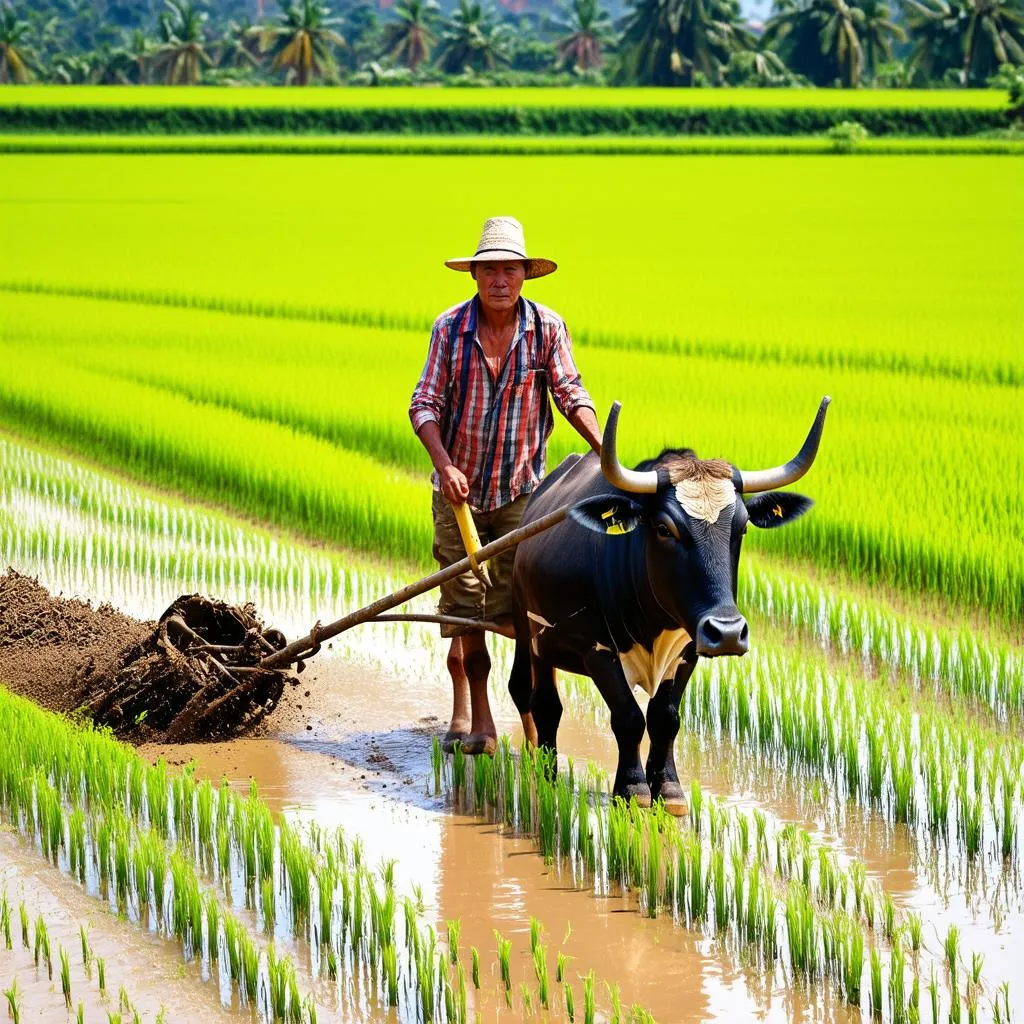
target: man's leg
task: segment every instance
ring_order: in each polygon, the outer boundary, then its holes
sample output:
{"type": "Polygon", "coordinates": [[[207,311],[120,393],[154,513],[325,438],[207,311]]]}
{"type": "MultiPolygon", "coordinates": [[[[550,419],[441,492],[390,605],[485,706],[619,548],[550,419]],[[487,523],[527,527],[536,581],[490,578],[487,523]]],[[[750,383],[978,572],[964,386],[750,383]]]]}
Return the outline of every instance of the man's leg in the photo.
{"type": "Polygon", "coordinates": [[[456,742],[465,744],[471,732],[470,688],[464,665],[462,642],[462,637],[453,637],[451,642],[447,659],[447,667],[452,680],[453,692],[453,707],[451,719],[448,729],[442,740],[442,748],[450,754],[453,750],[456,742]]]}
{"type": "Polygon", "coordinates": [[[462,660],[468,682],[472,712],[470,734],[463,744],[463,748],[467,754],[494,754],[497,746],[497,734],[489,705],[488,690],[488,681],[490,662],[483,631],[474,631],[461,636],[462,660]]]}

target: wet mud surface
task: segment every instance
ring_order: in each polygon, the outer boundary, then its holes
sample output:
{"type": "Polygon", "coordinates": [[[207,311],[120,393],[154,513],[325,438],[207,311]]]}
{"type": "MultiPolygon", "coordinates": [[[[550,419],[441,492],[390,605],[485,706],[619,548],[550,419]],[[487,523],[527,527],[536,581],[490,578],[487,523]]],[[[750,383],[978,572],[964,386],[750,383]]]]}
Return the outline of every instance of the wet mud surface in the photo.
{"type": "Polygon", "coordinates": [[[252,605],[237,607],[195,595],[177,597],[156,622],[136,620],[105,604],[94,608],[79,600],[52,595],[35,580],[11,570],[0,577],[0,676],[10,689],[51,710],[63,713],[80,713],[128,740],[182,742],[249,734],[276,707],[291,676],[287,672],[256,669],[262,656],[285,644],[283,634],[265,627],[252,605]],[[227,644],[236,649],[230,658],[211,648],[227,644]]]}

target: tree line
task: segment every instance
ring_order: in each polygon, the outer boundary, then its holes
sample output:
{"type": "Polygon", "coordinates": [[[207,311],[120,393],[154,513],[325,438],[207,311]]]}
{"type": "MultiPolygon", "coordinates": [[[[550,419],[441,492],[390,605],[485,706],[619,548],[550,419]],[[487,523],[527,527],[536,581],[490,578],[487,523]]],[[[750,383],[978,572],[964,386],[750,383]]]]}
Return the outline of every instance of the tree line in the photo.
{"type": "Polygon", "coordinates": [[[160,10],[150,11],[146,0],[36,0],[24,11],[0,0],[0,83],[30,82],[181,85],[266,83],[419,84],[567,84],[577,82],[618,85],[907,87],[998,85],[1019,93],[1024,76],[1024,0],[897,0],[894,8],[884,0],[774,0],[772,14],[762,26],[743,19],[738,0],[630,0],[614,20],[600,0],[568,0],[567,5],[535,11],[492,6],[485,0],[461,0],[446,14],[434,0],[400,0],[386,12],[367,0],[344,0],[336,13],[321,0],[278,0],[279,9],[268,14],[259,0],[253,18],[239,0],[211,12],[200,0],[164,0],[160,10]]]}

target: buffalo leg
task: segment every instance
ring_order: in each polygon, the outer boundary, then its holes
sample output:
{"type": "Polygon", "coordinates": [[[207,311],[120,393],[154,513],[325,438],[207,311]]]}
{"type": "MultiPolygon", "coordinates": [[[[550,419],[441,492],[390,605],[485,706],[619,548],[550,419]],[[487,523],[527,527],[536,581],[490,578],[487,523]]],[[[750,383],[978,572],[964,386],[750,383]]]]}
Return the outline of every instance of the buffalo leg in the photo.
{"type": "Polygon", "coordinates": [[[557,688],[554,664],[533,656],[532,663],[533,689],[530,708],[536,729],[537,744],[552,753],[552,770],[557,756],[557,732],[563,708],[557,688]]]}
{"type": "Polygon", "coordinates": [[[691,643],[684,652],[684,656],[672,680],[663,680],[647,708],[647,729],[650,739],[650,747],[646,767],[646,776],[653,799],[661,799],[669,813],[679,816],[686,812],[686,806],[683,791],[679,781],[674,758],[674,742],[679,730],[679,708],[684,691],[696,664],[696,654],[691,643]]]}
{"type": "Polygon", "coordinates": [[[626,800],[635,797],[640,805],[645,807],[650,805],[651,793],[640,761],[639,750],[645,727],[644,716],[633,695],[617,656],[606,650],[594,650],[584,660],[585,667],[611,712],[611,727],[618,746],[618,762],[612,795],[626,800]]]}
{"type": "Polygon", "coordinates": [[[516,634],[515,653],[508,684],[508,691],[521,718],[526,742],[534,746],[538,744],[537,731],[531,710],[533,683],[529,638],[530,634],[528,620],[522,615],[514,614],[516,634]]]}

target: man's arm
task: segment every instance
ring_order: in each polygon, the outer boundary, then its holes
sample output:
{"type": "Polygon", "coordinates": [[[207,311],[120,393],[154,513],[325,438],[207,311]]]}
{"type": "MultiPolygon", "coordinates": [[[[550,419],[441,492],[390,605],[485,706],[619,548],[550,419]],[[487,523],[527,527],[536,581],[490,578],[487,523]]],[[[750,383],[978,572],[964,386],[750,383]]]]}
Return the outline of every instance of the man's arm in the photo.
{"type": "Polygon", "coordinates": [[[468,496],[469,488],[465,476],[452,462],[443,444],[439,425],[448,399],[449,363],[447,331],[440,320],[434,327],[424,369],[413,393],[409,413],[413,428],[427,452],[438,475],[442,492],[453,503],[463,502],[468,496]]]}
{"type": "Polygon", "coordinates": [[[567,418],[570,423],[580,436],[585,440],[592,450],[599,454],[602,441],[602,432],[594,410],[591,406],[582,405],[571,411],[567,418]]]}
{"type": "Polygon", "coordinates": [[[433,465],[438,474],[442,492],[453,503],[465,502],[469,494],[469,486],[466,477],[452,462],[443,444],[437,422],[433,420],[426,420],[417,431],[417,435],[430,457],[433,465]]]}
{"type": "Polygon", "coordinates": [[[593,451],[600,453],[602,434],[591,397],[583,386],[580,374],[574,362],[568,330],[560,320],[555,330],[547,362],[552,395],[558,409],[593,451]]]}

